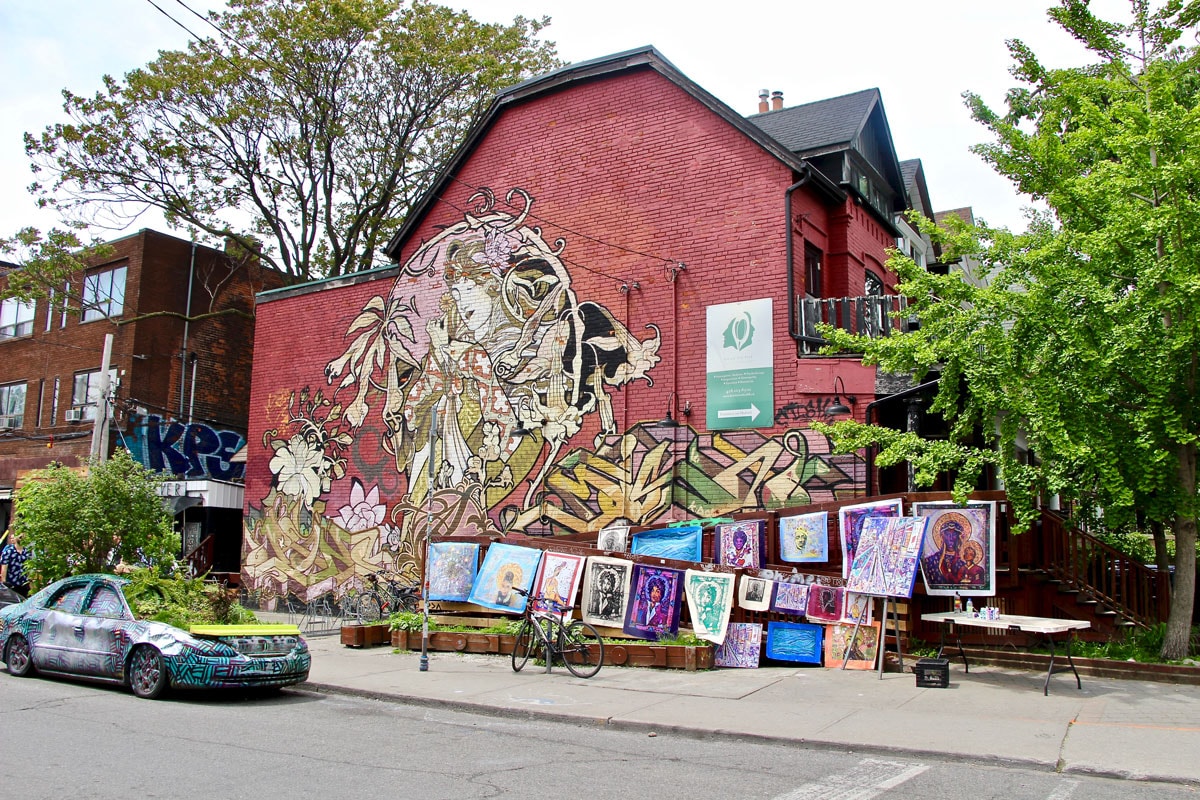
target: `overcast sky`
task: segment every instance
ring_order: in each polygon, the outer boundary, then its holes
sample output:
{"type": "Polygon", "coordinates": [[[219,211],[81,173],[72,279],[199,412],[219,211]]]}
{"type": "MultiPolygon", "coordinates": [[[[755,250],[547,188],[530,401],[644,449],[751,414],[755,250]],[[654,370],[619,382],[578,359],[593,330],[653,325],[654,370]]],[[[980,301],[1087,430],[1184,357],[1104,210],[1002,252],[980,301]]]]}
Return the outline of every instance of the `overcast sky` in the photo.
{"type": "MultiPolygon", "coordinates": [[[[1045,17],[1051,0],[921,0],[912,4],[885,0],[744,0],[728,3],[664,0],[608,0],[602,4],[572,0],[450,0],[445,3],[486,21],[509,22],[516,15],[553,18],[542,36],[557,43],[560,58],[580,61],[652,44],[683,73],[744,116],[757,112],[759,90],[783,91],[785,107],[874,87],[880,89],[899,159],[920,158],[924,164],[932,202],[937,210],[968,206],[989,223],[1023,230],[1025,200],[968,149],[987,138],[986,131],[971,120],[960,95],[973,90],[997,108],[1011,84],[1006,39],[1019,38],[1032,46],[1046,65],[1067,66],[1086,59],[1082,49],[1045,17]]],[[[36,208],[26,189],[31,180],[21,135],[61,120],[61,89],[89,95],[99,89],[102,74],[120,75],[155,58],[158,50],[182,48],[189,36],[146,0],[0,0],[0,236],[29,224],[49,228],[57,220],[36,208]]],[[[205,29],[177,0],[154,0],[198,33],[205,29]]],[[[1129,4],[1122,0],[1096,0],[1092,6],[1119,19],[1129,4]]],[[[164,227],[160,219],[146,215],[132,227],[164,227]]],[[[219,0],[188,0],[193,9],[219,7],[219,0]]]]}

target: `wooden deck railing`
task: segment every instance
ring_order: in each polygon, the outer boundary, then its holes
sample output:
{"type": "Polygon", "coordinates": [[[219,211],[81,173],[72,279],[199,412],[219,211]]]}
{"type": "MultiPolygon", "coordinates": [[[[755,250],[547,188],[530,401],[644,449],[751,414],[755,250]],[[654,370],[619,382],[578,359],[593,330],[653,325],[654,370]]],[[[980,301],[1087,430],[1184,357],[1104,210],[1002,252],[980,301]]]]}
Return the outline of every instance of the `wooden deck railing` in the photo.
{"type": "Polygon", "coordinates": [[[194,577],[206,575],[213,567],[215,548],[214,549],[215,537],[207,534],[201,541],[197,547],[185,555],[184,559],[188,565],[189,574],[194,577]]]}
{"type": "Polygon", "coordinates": [[[893,312],[902,312],[906,307],[906,298],[894,295],[833,298],[810,298],[802,296],[796,298],[795,336],[804,353],[814,352],[828,342],[817,332],[817,324],[827,324],[851,333],[876,338],[907,330],[907,321],[892,317],[893,312]]]}

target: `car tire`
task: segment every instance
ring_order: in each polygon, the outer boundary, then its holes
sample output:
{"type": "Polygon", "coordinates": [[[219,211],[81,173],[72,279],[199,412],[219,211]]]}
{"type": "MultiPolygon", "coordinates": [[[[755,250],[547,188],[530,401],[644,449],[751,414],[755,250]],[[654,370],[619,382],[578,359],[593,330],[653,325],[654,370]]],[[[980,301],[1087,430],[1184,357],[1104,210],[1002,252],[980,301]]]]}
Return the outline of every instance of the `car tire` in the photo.
{"type": "Polygon", "coordinates": [[[161,696],[168,683],[167,668],[160,653],[154,648],[149,646],[142,646],[135,649],[130,657],[127,671],[130,688],[135,695],[144,699],[155,699],[161,696]]]}
{"type": "Polygon", "coordinates": [[[32,653],[28,642],[22,635],[14,635],[9,638],[5,653],[5,661],[9,673],[17,677],[24,677],[30,675],[33,671],[32,653]]]}

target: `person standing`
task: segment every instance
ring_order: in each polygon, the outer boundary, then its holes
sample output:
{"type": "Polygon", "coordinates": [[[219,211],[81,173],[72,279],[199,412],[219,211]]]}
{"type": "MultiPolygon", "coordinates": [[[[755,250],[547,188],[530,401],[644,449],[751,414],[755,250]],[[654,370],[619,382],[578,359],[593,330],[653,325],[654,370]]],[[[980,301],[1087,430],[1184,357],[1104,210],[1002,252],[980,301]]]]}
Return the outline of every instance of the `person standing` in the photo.
{"type": "Polygon", "coordinates": [[[0,551],[0,583],[4,584],[23,597],[28,597],[30,587],[28,578],[25,570],[25,563],[28,557],[28,553],[20,542],[18,532],[14,529],[10,529],[8,533],[8,543],[0,551]]]}

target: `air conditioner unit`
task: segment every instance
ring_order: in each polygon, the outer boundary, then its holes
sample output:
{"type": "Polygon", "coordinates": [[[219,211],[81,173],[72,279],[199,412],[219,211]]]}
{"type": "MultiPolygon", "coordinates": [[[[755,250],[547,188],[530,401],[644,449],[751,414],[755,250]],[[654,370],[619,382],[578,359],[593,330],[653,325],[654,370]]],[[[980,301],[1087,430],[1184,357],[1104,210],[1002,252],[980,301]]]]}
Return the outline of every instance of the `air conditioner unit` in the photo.
{"type": "Polygon", "coordinates": [[[10,430],[18,427],[17,416],[15,415],[0,415],[0,431],[10,430]]]}
{"type": "Polygon", "coordinates": [[[85,409],[81,407],[68,408],[65,413],[65,420],[69,423],[78,423],[84,421],[85,417],[84,415],[85,409]]]}

